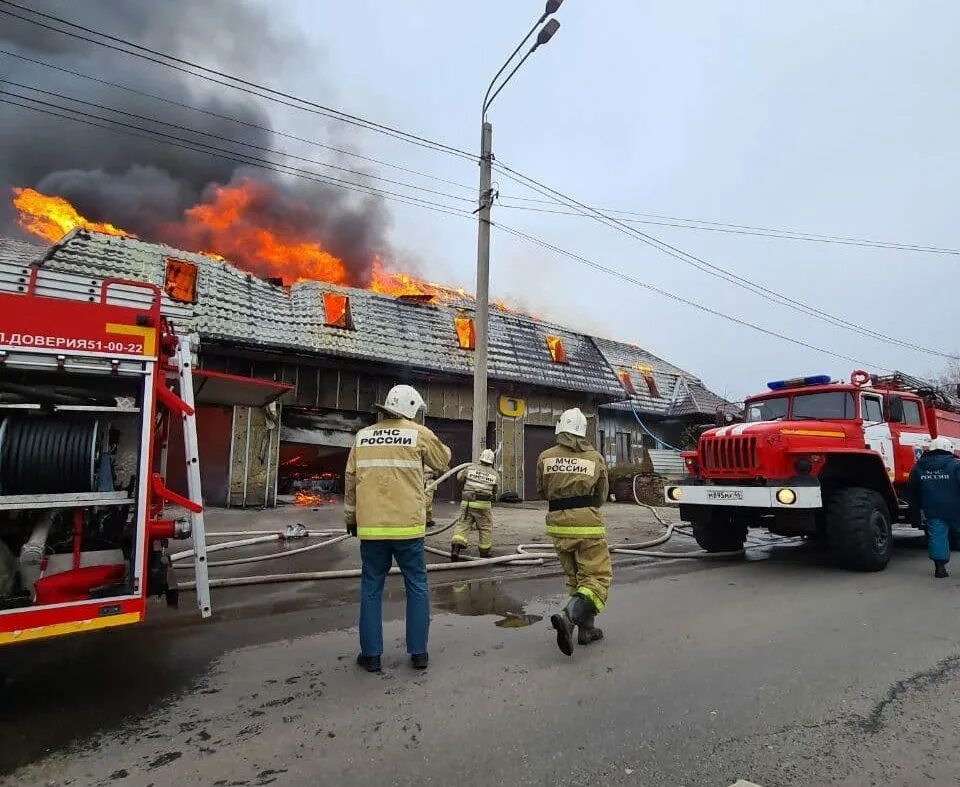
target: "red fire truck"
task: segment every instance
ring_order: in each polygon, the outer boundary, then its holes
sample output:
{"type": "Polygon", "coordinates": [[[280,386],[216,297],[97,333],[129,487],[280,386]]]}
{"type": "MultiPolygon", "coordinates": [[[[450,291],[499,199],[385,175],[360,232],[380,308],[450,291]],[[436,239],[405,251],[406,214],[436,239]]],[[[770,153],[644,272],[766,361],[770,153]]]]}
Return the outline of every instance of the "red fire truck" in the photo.
{"type": "Polygon", "coordinates": [[[932,437],[949,437],[960,450],[960,400],[921,381],[900,373],[878,378],[858,369],[847,382],[835,382],[828,376],[813,376],[768,383],[769,390],[745,401],[742,421],[706,431],[699,439],[697,450],[683,453],[690,478],[665,489],[666,501],[679,504],[681,517],[690,522],[699,545],[710,553],[742,549],[749,527],[764,527],[774,533],[789,536],[802,535],[822,540],[841,564],[857,570],[883,570],[891,556],[893,523],[906,520],[909,511],[902,494],[914,464],[932,437]]]}
{"type": "Polygon", "coordinates": [[[137,623],[143,620],[148,596],[165,594],[169,604],[177,601],[166,548],[169,539],[194,535],[198,606],[204,617],[210,613],[194,410],[190,343],[186,337],[177,337],[161,312],[161,292],[155,285],[119,280],[95,281],[76,275],[46,270],[40,266],[0,267],[0,645],[137,623]],[[170,422],[182,419],[189,494],[183,497],[167,488],[163,478],[170,422]]]}

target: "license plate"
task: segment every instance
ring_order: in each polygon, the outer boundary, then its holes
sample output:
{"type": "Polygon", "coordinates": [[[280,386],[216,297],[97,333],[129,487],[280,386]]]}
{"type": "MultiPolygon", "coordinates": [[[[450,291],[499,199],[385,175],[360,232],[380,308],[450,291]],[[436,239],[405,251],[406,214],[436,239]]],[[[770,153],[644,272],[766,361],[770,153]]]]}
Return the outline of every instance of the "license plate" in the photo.
{"type": "Polygon", "coordinates": [[[727,501],[740,500],[744,500],[744,495],[742,490],[714,490],[706,492],[708,499],[713,500],[727,501]]]}

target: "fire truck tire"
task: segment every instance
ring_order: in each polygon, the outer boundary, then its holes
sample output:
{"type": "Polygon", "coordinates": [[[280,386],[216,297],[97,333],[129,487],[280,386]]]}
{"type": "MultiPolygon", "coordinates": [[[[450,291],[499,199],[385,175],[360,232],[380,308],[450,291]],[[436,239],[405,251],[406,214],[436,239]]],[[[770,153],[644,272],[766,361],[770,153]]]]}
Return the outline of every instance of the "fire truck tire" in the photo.
{"type": "Polygon", "coordinates": [[[747,534],[747,526],[733,523],[729,514],[713,510],[695,512],[691,517],[691,523],[695,540],[702,549],[710,553],[725,552],[734,552],[743,549],[747,534]]]}
{"type": "Polygon", "coordinates": [[[856,487],[848,487],[831,492],[826,499],[826,519],[829,544],[837,560],[845,567],[861,571],[879,571],[886,567],[891,557],[893,541],[891,520],[887,504],[882,495],[871,489],[856,487]]]}

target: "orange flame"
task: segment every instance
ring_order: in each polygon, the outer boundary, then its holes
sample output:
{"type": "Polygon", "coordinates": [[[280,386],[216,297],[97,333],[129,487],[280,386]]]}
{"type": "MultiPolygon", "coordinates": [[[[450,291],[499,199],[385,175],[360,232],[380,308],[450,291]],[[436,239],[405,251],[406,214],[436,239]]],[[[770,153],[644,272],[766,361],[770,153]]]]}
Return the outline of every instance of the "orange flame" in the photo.
{"type": "Polygon", "coordinates": [[[567,354],[561,337],[553,335],[546,335],[546,343],[552,359],[556,363],[567,363],[567,354]]]}
{"type": "MultiPolygon", "coordinates": [[[[248,179],[230,185],[214,187],[207,200],[186,210],[181,221],[164,226],[158,240],[222,261],[227,261],[259,275],[279,278],[286,285],[305,280],[322,281],[337,285],[353,285],[343,261],[326,250],[314,240],[302,236],[302,231],[284,224],[281,198],[267,184],[248,179]],[[269,205],[272,210],[264,211],[263,205],[269,205]]],[[[94,222],[85,218],[64,198],[40,193],[30,188],[14,188],[13,204],[18,212],[18,224],[23,230],[54,243],[68,232],[77,228],[119,236],[138,237],[109,223],[94,222]]],[[[389,271],[378,256],[372,261],[366,288],[377,293],[397,297],[412,296],[435,302],[470,306],[474,299],[466,290],[425,281],[408,274],[389,271]]],[[[491,307],[506,313],[525,315],[500,301],[490,300],[491,307]]]]}
{"type": "Polygon", "coordinates": [[[93,222],[83,218],[68,201],[60,197],[44,195],[30,188],[18,188],[14,187],[13,205],[18,212],[17,222],[21,228],[50,242],[56,242],[67,233],[78,228],[119,236],[134,236],[108,223],[93,222]]]}

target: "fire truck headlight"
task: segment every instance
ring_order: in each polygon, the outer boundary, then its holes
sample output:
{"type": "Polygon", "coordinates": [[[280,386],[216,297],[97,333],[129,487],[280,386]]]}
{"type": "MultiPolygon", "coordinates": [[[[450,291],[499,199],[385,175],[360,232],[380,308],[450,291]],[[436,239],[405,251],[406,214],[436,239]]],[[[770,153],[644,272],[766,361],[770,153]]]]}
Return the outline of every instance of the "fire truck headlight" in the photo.
{"type": "Polygon", "coordinates": [[[797,499],[797,496],[793,489],[783,488],[777,491],[776,498],[779,503],[783,505],[791,505],[795,503],[797,499]]]}
{"type": "Polygon", "coordinates": [[[679,501],[682,497],[682,489],[679,487],[670,487],[667,493],[670,500],[675,501],[679,501]]]}

